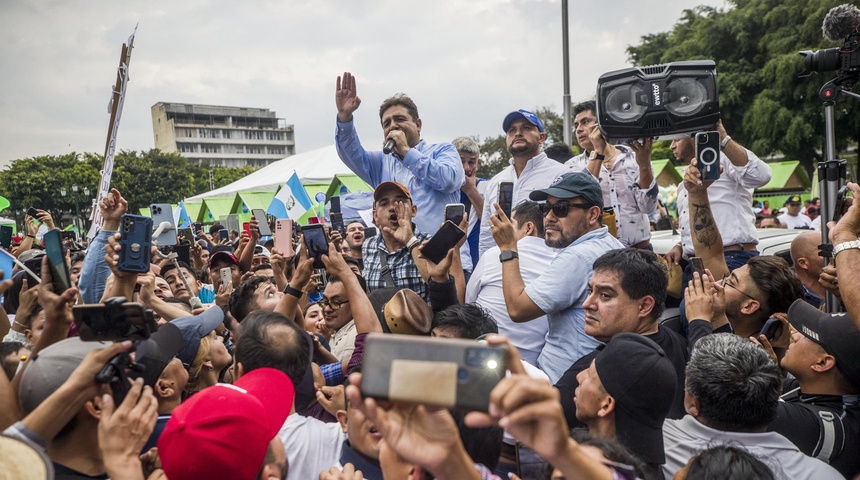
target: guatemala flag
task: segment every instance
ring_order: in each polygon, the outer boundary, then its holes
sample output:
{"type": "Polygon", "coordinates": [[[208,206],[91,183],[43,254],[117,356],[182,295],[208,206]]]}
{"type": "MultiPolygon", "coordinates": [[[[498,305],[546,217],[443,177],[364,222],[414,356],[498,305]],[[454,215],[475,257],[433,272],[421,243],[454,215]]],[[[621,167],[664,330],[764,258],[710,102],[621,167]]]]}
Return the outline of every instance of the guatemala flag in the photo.
{"type": "Polygon", "coordinates": [[[274,197],[266,213],[274,216],[279,219],[288,218],[297,220],[309,210],[312,208],[312,201],[300,181],[295,171],[286,183],[274,197]]]}
{"type": "Polygon", "coordinates": [[[178,205],[173,211],[174,219],[174,224],[178,226],[177,228],[186,228],[191,227],[193,223],[184,205],[184,201],[181,201],[178,205]]]}

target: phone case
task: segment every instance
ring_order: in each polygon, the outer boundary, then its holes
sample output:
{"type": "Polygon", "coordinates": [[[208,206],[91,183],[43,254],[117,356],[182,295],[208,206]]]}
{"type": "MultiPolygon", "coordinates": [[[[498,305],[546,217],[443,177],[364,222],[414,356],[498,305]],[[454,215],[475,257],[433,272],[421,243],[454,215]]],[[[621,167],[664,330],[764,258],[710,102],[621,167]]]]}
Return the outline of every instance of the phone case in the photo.
{"type": "Polygon", "coordinates": [[[272,232],[268,222],[268,218],[264,210],[260,209],[253,209],[252,213],[254,217],[258,223],[258,228],[261,236],[271,236],[272,232]]]}
{"type": "Polygon", "coordinates": [[[172,227],[168,230],[164,230],[157,238],[153,238],[159,247],[177,245],[177,233],[173,215],[173,210],[170,204],[151,204],[150,211],[153,224],[153,230],[158,229],[159,225],[164,222],[168,222],[172,227]]]}
{"type": "Polygon", "coordinates": [[[453,247],[465,236],[465,232],[448,219],[430,240],[426,243],[421,251],[421,255],[433,262],[437,264],[443,260],[447,254],[449,250],[453,247]]]}
{"type": "Polygon", "coordinates": [[[121,233],[118,269],[124,272],[147,273],[150,269],[153,223],[152,219],[136,215],[124,214],[121,218],[121,233]]]}
{"type": "Polygon", "coordinates": [[[220,269],[220,277],[222,286],[226,287],[228,284],[232,283],[232,270],[229,266],[224,268],[220,269]]]}
{"type": "Polygon", "coordinates": [[[360,387],[364,396],[380,399],[423,404],[442,407],[484,411],[488,410],[490,392],[506,373],[507,353],[504,347],[482,344],[469,340],[420,337],[384,334],[369,334],[366,340],[362,368],[363,377],[360,387]]]}
{"type": "Polygon", "coordinates": [[[11,247],[13,232],[12,227],[7,225],[2,225],[0,228],[0,246],[7,249],[11,247]]]}
{"type": "Polygon", "coordinates": [[[720,145],[719,132],[712,131],[700,132],[696,134],[695,143],[696,141],[696,151],[697,167],[701,173],[701,177],[702,181],[710,181],[717,180],[720,176],[720,145]]]}
{"type": "Polygon", "coordinates": [[[513,206],[513,182],[501,182],[499,186],[497,202],[508,218],[510,218],[513,206]]]}
{"type": "Polygon", "coordinates": [[[143,340],[149,338],[150,332],[154,332],[157,328],[153,317],[147,314],[142,304],[131,302],[122,303],[122,321],[112,321],[107,317],[105,304],[93,304],[77,305],[72,308],[74,321],[77,326],[81,340],[86,341],[100,341],[143,340]]]}
{"type": "Polygon", "coordinates": [[[278,219],[276,221],[274,239],[274,248],[287,257],[293,256],[293,229],[292,220],[288,219],[278,219]]]}

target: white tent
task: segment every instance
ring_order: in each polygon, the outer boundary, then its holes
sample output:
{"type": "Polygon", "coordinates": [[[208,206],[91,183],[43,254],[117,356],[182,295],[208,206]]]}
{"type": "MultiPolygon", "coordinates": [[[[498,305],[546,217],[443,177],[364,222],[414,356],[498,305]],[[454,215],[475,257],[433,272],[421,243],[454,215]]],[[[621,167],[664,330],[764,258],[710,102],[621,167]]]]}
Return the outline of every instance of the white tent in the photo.
{"type": "Polygon", "coordinates": [[[206,198],[234,196],[237,192],[276,190],[288,180],[294,169],[303,184],[323,184],[331,182],[336,174],[350,174],[354,173],[338,158],[335,146],[334,145],[287,157],[264,167],[232,183],[217,189],[185,199],[188,201],[199,201],[206,198]]]}

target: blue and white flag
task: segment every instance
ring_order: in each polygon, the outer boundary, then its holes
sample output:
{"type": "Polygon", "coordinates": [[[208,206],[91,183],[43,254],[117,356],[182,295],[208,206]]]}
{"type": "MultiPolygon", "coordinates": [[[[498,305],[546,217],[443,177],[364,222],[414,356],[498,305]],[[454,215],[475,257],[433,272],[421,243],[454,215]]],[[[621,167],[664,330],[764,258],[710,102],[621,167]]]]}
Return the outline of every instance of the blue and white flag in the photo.
{"type": "Polygon", "coordinates": [[[312,208],[312,202],[310,198],[295,172],[293,173],[286,183],[275,196],[267,210],[267,213],[274,216],[279,219],[286,218],[297,220],[309,210],[312,208]]]}
{"type": "Polygon", "coordinates": [[[193,223],[184,205],[184,201],[181,201],[173,211],[174,220],[174,224],[178,226],[177,228],[186,228],[191,227],[193,223]]]}

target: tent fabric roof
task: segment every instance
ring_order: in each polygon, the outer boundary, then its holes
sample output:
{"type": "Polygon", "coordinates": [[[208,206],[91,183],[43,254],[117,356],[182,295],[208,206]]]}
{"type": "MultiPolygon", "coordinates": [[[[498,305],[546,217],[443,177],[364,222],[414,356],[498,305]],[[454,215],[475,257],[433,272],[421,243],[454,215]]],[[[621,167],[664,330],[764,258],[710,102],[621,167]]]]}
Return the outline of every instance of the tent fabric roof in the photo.
{"type": "Polygon", "coordinates": [[[345,187],[349,193],[362,192],[371,192],[374,190],[356,174],[337,174],[329,186],[326,192],[327,197],[330,198],[334,196],[340,195],[341,185],[345,187]]]}
{"type": "Polygon", "coordinates": [[[795,190],[799,189],[801,190],[811,187],[811,182],[805,169],[801,168],[799,161],[784,161],[780,162],[773,162],[769,163],[773,173],[770,182],[756,191],[777,190],[790,189],[795,190]]]}
{"type": "Polygon", "coordinates": [[[275,194],[275,190],[268,192],[239,192],[238,195],[241,200],[249,210],[258,209],[267,210],[273,199],[275,194]]]}
{"type": "Polygon", "coordinates": [[[191,201],[191,202],[185,200],[184,205],[189,216],[192,220],[192,222],[200,222],[204,220],[200,217],[204,214],[203,204],[202,200],[198,202],[191,201]]]}
{"type": "Polygon", "coordinates": [[[209,210],[214,219],[231,214],[234,210],[234,206],[236,198],[234,194],[229,197],[208,198],[203,201],[205,208],[209,210]]]}
{"type": "Polygon", "coordinates": [[[338,157],[335,146],[331,145],[326,147],[287,157],[264,167],[232,183],[214,190],[186,199],[186,201],[192,201],[215,197],[233,196],[236,192],[247,191],[263,191],[270,190],[274,191],[288,180],[294,169],[302,183],[329,185],[336,174],[352,174],[348,167],[338,157]]]}
{"type": "Polygon", "coordinates": [[[664,159],[660,160],[652,160],[652,165],[654,176],[658,177],[665,172],[666,175],[672,178],[674,184],[678,184],[684,180],[682,176],[670,161],[669,159],[664,159]]]}

